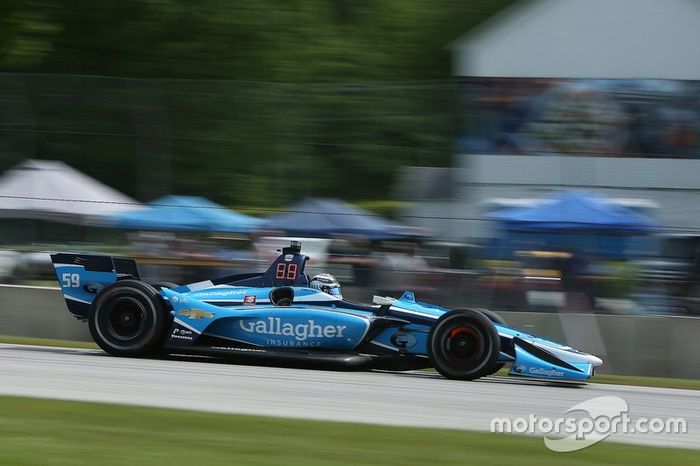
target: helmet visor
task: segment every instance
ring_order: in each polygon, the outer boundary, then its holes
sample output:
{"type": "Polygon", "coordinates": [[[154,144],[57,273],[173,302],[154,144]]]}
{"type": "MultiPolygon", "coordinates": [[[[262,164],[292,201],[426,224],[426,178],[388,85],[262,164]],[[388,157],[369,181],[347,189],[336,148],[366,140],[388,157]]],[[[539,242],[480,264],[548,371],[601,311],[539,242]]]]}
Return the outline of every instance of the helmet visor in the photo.
{"type": "Polygon", "coordinates": [[[328,289],[327,293],[333,296],[342,296],[340,287],[330,287],[332,288],[328,289]]]}

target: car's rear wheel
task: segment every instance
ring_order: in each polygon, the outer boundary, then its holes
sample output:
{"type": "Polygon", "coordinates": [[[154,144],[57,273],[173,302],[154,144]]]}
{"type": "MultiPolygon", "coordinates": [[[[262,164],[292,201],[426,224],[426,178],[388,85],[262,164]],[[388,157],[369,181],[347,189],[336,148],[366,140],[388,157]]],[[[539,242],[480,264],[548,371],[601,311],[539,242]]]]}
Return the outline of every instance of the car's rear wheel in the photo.
{"type": "Polygon", "coordinates": [[[138,357],[158,351],[164,340],[168,324],[168,316],[163,299],[158,291],[148,284],[135,280],[120,280],[104,288],[92,303],[88,319],[89,330],[96,343],[104,350],[112,355],[138,357]]]}
{"type": "Polygon", "coordinates": [[[492,369],[496,365],[500,350],[500,341],[499,336],[491,320],[483,314],[474,310],[453,310],[440,317],[431,329],[428,342],[428,355],[433,365],[438,372],[447,378],[465,380],[472,380],[490,374],[492,369]]]}

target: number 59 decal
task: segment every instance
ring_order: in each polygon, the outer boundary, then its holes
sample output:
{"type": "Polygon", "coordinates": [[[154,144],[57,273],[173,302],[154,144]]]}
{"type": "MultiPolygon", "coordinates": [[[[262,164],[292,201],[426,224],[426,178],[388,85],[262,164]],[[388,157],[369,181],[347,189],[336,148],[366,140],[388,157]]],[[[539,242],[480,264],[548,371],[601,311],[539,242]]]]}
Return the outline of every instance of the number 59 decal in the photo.
{"type": "Polygon", "coordinates": [[[76,273],[63,273],[61,276],[62,287],[67,288],[75,288],[80,287],[80,275],[76,273]]]}

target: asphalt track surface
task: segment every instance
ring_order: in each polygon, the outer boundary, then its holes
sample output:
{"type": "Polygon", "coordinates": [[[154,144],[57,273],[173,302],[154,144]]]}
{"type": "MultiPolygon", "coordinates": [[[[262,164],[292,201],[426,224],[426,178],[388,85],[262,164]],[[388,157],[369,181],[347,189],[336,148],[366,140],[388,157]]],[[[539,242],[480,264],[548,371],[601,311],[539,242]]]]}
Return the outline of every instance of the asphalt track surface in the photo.
{"type": "Polygon", "coordinates": [[[396,372],[342,372],[242,365],[213,361],[202,358],[130,359],[111,357],[101,351],[0,344],[0,394],[71,400],[115,403],[216,412],[364,423],[489,431],[492,417],[526,417],[532,414],[557,418],[575,404],[599,396],[619,396],[628,402],[630,418],[648,417],[683,417],[687,420],[688,434],[615,434],[607,441],[692,448],[700,448],[700,391],[592,384],[580,387],[554,386],[550,384],[496,377],[469,382],[447,380],[430,371],[396,372]]]}

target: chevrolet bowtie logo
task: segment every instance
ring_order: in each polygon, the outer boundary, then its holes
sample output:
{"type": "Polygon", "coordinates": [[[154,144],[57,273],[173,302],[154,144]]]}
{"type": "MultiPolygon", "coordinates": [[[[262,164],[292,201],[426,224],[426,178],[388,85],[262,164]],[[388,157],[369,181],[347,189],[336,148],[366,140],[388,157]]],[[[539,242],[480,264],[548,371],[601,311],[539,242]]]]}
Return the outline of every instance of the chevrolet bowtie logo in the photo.
{"type": "Polygon", "coordinates": [[[214,317],[214,313],[208,312],[198,309],[188,309],[182,310],[177,313],[178,315],[187,317],[190,319],[202,319],[204,318],[209,319],[214,317]]]}

